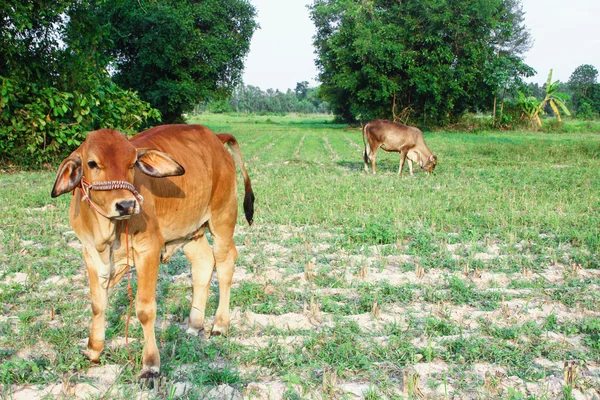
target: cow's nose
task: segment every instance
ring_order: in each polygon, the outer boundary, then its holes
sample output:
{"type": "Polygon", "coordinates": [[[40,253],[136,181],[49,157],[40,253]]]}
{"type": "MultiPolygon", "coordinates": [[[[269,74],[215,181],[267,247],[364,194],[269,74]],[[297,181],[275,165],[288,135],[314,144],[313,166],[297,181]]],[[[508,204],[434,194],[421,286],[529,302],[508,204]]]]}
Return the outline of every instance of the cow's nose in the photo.
{"type": "Polygon", "coordinates": [[[120,216],[129,215],[133,214],[134,213],[135,205],[135,201],[133,200],[126,200],[128,201],[123,201],[116,203],[115,207],[120,216]]]}

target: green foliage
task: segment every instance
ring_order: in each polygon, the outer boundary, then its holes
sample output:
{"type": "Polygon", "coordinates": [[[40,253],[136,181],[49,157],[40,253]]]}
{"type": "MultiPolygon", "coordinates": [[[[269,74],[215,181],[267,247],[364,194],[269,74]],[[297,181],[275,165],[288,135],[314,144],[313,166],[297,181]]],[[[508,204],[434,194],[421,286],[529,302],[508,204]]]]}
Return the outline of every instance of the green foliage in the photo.
{"type": "Polygon", "coordinates": [[[562,121],[560,113],[560,109],[565,114],[570,116],[571,114],[566,105],[566,102],[570,97],[564,93],[559,93],[560,81],[552,82],[552,68],[549,73],[545,87],[545,96],[542,100],[538,100],[535,96],[526,96],[521,92],[517,92],[517,104],[528,118],[533,127],[536,123],[540,128],[542,125],[541,115],[546,114],[546,107],[550,107],[558,122],[562,121]]]}
{"type": "Polygon", "coordinates": [[[311,15],[317,30],[314,43],[317,52],[323,96],[331,105],[334,114],[344,121],[365,120],[376,118],[398,118],[407,123],[411,120],[425,124],[443,124],[460,116],[466,111],[485,110],[492,106],[494,96],[499,86],[506,86],[533,72],[518,56],[527,47],[529,39],[523,25],[523,16],[518,0],[472,0],[454,3],[437,0],[429,0],[422,2],[406,2],[338,0],[317,0],[311,7],[311,15]]]}
{"type": "Polygon", "coordinates": [[[588,335],[583,340],[586,345],[592,348],[600,350],[600,318],[589,318],[584,320],[581,324],[580,329],[581,332],[588,335]]]}
{"type": "Polygon", "coordinates": [[[585,64],[576,68],[569,80],[568,85],[573,94],[572,101],[572,106],[576,113],[577,118],[585,120],[590,120],[596,118],[600,115],[600,84],[597,83],[598,71],[591,65],[585,64]]]}
{"type": "Polygon", "coordinates": [[[595,114],[589,101],[582,101],[579,106],[576,115],[577,118],[583,120],[591,120],[595,118],[595,114]]]}
{"type": "Polygon", "coordinates": [[[249,50],[250,40],[258,26],[255,20],[256,10],[249,2],[242,0],[212,0],[200,1],[180,0],[167,2],[128,0],[106,0],[98,11],[98,19],[111,27],[110,36],[117,71],[114,78],[119,85],[137,91],[142,98],[161,111],[164,122],[171,123],[180,120],[183,113],[192,110],[200,101],[227,98],[240,79],[243,68],[243,62],[249,50]]]}
{"type": "Polygon", "coordinates": [[[569,79],[568,83],[575,92],[580,93],[584,98],[587,94],[587,90],[593,85],[597,84],[598,73],[597,69],[593,66],[588,64],[584,64],[577,67],[571,75],[569,79]]]}
{"type": "Polygon", "coordinates": [[[0,383],[5,385],[12,384],[40,383],[45,381],[44,376],[44,369],[48,363],[44,360],[39,360],[33,361],[16,358],[14,359],[0,362],[0,383]]]}
{"type": "Polygon", "coordinates": [[[348,242],[357,245],[363,245],[392,244],[396,242],[398,238],[398,228],[388,221],[384,221],[373,219],[365,222],[363,227],[358,229],[349,230],[346,234],[348,238],[348,242]]]}
{"type": "Polygon", "coordinates": [[[0,5],[0,91],[0,161],[27,166],[32,166],[53,160],[73,150],[82,140],[86,131],[101,128],[115,128],[128,132],[134,132],[148,119],[160,119],[160,114],[146,103],[140,100],[135,92],[121,89],[109,77],[105,68],[109,61],[104,51],[108,43],[106,31],[91,18],[95,2],[66,0],[55,2],[34,1],[25,3],[10,0],[0,5]]]}
{"type": "Polygon", "coordinates": [[[304,114],[317,113],[328,113],[328,104],[319,97],[319,88],[308,88],[308,82],[304,81],[298,83],[295,90],[288,89],[285,93],[278,90],[268,89],[265,92],[256,86],[241,84],[235,87],[229,100],[216,100],[205,102],[195,107],[194,112],[199,113],[205,111],[216,113],[228,112],[257,113],[288,113],[292,112],[304,114]]]}
{"type": "Polygon", "coordinates": [[[56,37],[64,26],[66,14],[74,0],[61,0],[50,2],[42,0],[35,0],[24,2],[17,0],[5,0],[0,5],[0,76],[11,76],[16,74],[25,79],[40,79],[39,72],[49,75],[60,69],[60,55],[62,51],[56,37]]]}
{"type": "Polygon", "coordinates": [[[157,110],[151,108],[147,103],[140,100],[134,92],[122,89],[108,79],[96,81],[97,85],[92,91],[83,93],[78,91],[67,92],[51,87],[44,87],[37,84],[0,77],[0,88],[2,96],[0,100],[0,160],[31,166],[54,160],[68,153],[78,146],[84,138],[85,132],[101,128],[114,128],[130,133],[135,133],[137,128],[148,118],[159,119],[160,115],[157,110]]]}

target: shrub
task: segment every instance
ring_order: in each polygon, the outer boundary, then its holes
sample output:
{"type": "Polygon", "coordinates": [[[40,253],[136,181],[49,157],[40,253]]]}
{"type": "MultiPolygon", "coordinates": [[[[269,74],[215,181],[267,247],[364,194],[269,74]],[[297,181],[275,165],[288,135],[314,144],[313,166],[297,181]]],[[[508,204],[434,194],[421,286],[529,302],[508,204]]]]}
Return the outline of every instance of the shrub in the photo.
{"type": "Polygon", "coordinates": [[[31,167],[54,161],[75,149],[85,137],[86,132],[101,128],[111,128],[118,129],[126,133],[134,133],[147,119],[160,119],[160,114],[147,103],[140,100],[135,92],[121,89],[108,78],[96,80],[91,90],[85,93],[76,91],[70,92],[61,91],[53,87],[46,87],[25,81],[0,77],[0,163],[10,162],[22,166],[31,167]]]}

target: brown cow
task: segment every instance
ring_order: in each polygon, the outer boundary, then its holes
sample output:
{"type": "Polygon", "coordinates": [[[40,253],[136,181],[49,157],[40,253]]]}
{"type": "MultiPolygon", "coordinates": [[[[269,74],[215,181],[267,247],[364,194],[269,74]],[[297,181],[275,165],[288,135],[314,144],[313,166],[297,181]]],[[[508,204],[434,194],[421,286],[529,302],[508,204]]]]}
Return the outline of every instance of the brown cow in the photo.
{"type": "Polygon", "coordinates": [[[428,173],[434,170],[437,163],[437,158],[429,149],[424,141],[422,132],[417,128],[386,120],[374,120],[363,126],[363,138],[365,146],[364,159],[365,171],[368,172],[368,163],[370,162],[374,175],[376,172],[376,156],[377,152],[380,147],[387,152],[400,152],[400,162],[398,174],[402,174],[402,169],[406,158],[408,158],[410,171],[412,176],[412,161],[416,162],[428,173]]]}
{"type": "MultiPolygon", "coordinates": [[[[160,372],[160,360],[154,332],[156,313],[155,294],[160,260],[167,260],[180,246],[191,264],[193,293],[188,332],[197,333],[204,328],[205,307],[215,264],[219,283],[219,303],[212,330],[213,334],[226,333],[230,320],[229,310],[230,290],[234,265],[237,255],[233,237],[238,211],[236,188],[236,170],[233,158],[216,135],[207,128],[199,125],[166,125],[149,129],[128,140],[123,134],[115,130],[106,129],[90,132],[83,144],[61,163],[51,195],[55,197],[73,191],[69,214],[70,222],[83,245],[83,255],[89,276],[93,318],[86,356],[93,361],[98,361],[105,342],[105,315],[108,299],[108,290],[127,272],[129,263],[136,266],[138,287],[135,303],[137,316],[143,326],[144,340],[141,378],[151,378],[160,372]],[[214,240],[212,250],[204,233],[207,227],[214,240]]],[[[254,196],[237,143],[230,147],[243,172],[246,191],[244,205],[246,219],[252,224],[254,196]]]]}

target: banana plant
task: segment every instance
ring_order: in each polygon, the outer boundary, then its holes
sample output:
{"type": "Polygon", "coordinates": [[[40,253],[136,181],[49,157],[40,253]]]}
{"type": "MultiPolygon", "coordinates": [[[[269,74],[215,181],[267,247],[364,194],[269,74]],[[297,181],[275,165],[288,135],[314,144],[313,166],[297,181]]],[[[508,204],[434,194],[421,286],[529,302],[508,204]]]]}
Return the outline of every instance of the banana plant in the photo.
{"type": "MultiPolygon", "coordinates": [[[[539,113],[544,114],[546,104],[549,104],[558,120],[558,121],[562,121],[560,115],[559,106],[567,116],[571,115],[565,103],[569,97],[567,94],[558,92],[559,86],[560,85],[559,81],[551,82],[552,78],[552,70],[551,68],[546,84],[546,96],[542,101],[539,106],[539,113]]],[[[539,121],[539,125],[541,126],[541,121],[539,121]]]]}
{"type": "Polygon", "coordinates": [[[521,108],[523,113],[527,115],[532,125],[537,122],[537,126],[541,127],[542,123],[540,115],[545,114],[545,106],[549,104],[558,120],[558,121],[562,121],[559,108],[568,116],[572,115],[565,104],[569,97],[567,94],[558,92],[560,84],[559,81],[552,82],[552,68],[549,73],[545,87],[546,93],[544,99],[540,101],[532,96],[526,97],[523,93],[519,92],[517,94],[517,103],[521,108]]]}

